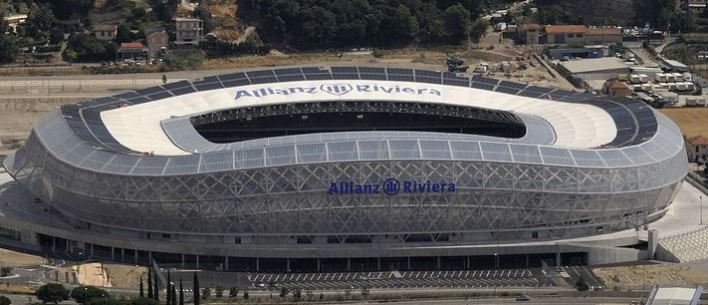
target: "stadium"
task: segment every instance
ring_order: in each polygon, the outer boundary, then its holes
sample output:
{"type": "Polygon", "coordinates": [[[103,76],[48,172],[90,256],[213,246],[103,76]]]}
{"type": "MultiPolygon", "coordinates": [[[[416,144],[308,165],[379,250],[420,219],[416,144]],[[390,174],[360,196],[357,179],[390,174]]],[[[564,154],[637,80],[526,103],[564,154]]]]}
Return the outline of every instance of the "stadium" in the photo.
{"type": "MultiPolygon", "coordinates": [[[[37,198],[25,207],[44,206],[36,221],[0,216],[0,227],[16,237],[18,244],[57,247],[70,252],[125,261],[145,262],[155,259],[165,263],[236,270],[317,270],[459,268],[503,263],[519,265],[603,263],[634,259],[638,257],[601,257],[588,247],[558,245],[561,241],[592,237],[640,227],[663,217],[679,190],[688,169],[683,137],[672,121],[640,101],[546,88],[482,77],[424,70],[374,67],[292,67],[255,70],[209,77],[193,82],[183,81],[68,105],[37,122],[25,147],[4,161],[4,168],[23,189],[37,198]]],[[[636,239],[630,242],[612,241],[613,246],[635,247],[636,239]]]]}

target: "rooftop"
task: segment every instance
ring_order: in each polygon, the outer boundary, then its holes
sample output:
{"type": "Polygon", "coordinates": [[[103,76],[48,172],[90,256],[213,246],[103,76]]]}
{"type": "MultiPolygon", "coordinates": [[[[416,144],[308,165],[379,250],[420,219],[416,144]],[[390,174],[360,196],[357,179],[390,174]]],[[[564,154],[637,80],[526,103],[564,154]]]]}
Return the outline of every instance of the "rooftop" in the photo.
{"type": "Polygon", "coordinates": [[[568,33],[577,34],[582,34],[586,32],[587,28],[583,25],[548,25],[544,27],[547,34],[564,34],[568,33]]]}
{"type": "Polygon", "coordinates": [[[607,58],[586,59],[563,62],[560,63],[564,67],[570,72],[574,74],[579,73],[585,73],[597,71],[615,70],[620,69],[626,69],[628,73],[631,69],[620,59],[612,57],[605,57],[607,58]]]}
{"type": "Polygon", "coordinates": [[[700,135],[688,139],[688,142],[694,145],[708,145],[708,138],[704,136],[700,135]]]}
{"type": "Polygon", "coordinates": [[[649,305],[670,305],[697,304],[703,289],[700,286],[696,288],[661,287],[654,287],[646,304],[649,305]]]}
{"type": "Polygon", "coordinates": [[[97,24],[99,25],[95,25],[92,27],[93,31],[116,31],[117,29],[117,25],[109,24],[97,24]]]}
{"type": "Polygon", "coordinates": [[[519,26],[519,29],[523,31],[530,30],[538,30],[542,27],[538,24],[523,24],[519,26]]]}
{"type": "Polygon", "coordinates": [[[622,34],[620,29],[618,28],[588,28],[586,34],[587,35],[620,35],[622,34]]]}
{"type": "Polygon", "coordinates": [[[121,43],[121,48],[144,48],[144,46],[142,43],[138,42],[130,42],[128,43],[121,43]]]}

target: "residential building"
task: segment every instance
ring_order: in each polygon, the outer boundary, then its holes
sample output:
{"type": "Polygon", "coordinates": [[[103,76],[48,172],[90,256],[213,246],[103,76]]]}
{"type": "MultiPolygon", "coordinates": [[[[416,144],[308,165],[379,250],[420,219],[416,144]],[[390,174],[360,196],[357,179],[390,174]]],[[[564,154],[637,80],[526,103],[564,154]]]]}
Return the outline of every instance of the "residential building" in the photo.
{"type": "Polygon", "coordinates": [[[126,59],[130,59],[138,61],[145,60],[149,59],[149,49],[139,42],[132,42],[128,43],[121,43],[120,47],[118,48],[117,52],[116,61],[122,61],[126,59]]]}
{"type": "Polygon", "coordinates": [[[146,36],[147,44],[148,48],[151,55],[153,55],[163,51],[163,52],[168,48],[169,40],[168,34],[164,31],[156,31],[146,36]]]}
{"type": "Polygon", "coordinates": [[[203,36],[203,23],[201,19],[193,18],[183,18],[175,18],[175,45],[181,46],[184,45],[190,45],[197,46],[200,40],[203,36]]]}
{"type": "Polygon", "coordinates": [[[708,0],[682,0],[682,2],[681,7],[686,11],[695,13],[699,13],[706,9],[706,8],[708,4],[708,0]]]}
{"type": "Polygon", "coordinates": [[[606,81],[603,87],[603,93],[608,95],[622,97],[627,97],[632,95],[632,91],[625,83],[621,82],[616,79],[611,79],[606,81]]]}
{"type": "Polygon", "coordinates": [[[600,44],[621,43],[623,38],[622,33],[620,29],[615,27],[606,27],[602,28],[587,28],[585,35],[585,44],[600,44]]]}
{"type": "Polygon", "coordinates": [[[93,25],[92,31],[95,37],[101,40],[104,40],[109,41],[114,39],[117,35],[117,25],[105,24],[101,24],[97,25],[93,25]]]}
{"type": "Polygon", "coordinates": [[[544,27],[544,31],[547,37],[547,44],[576,44],[581,45],[585,44],[585,36],[587,29],[584,25],[549,25],[544,27]]]}
{"type": "Polygon", "coordinates": [[[686,149],[688,156],[690,162],[694,162],[696,163],[700,162],[704,163],[708,162],[708,137],[702,136],[704,135],[699,135],[686,140],[686,149]]]}
{"type": "Polygon", "coordinates": [[[539,44],[539,38],[541,30],[541,26],[538,24],[523,24],[518,27],[518,37],[522,43],[529,45],[534,45],[539,44]]]}
{"type": "Polygon", "coordinates": [[[25,23],[29,15],[25,14],[11,14],[7,16],[2,17],[4,18],[3,19],[7,24],[9,28],[12,28],[12,32],[16,32],[17,25],[25,23]]]}

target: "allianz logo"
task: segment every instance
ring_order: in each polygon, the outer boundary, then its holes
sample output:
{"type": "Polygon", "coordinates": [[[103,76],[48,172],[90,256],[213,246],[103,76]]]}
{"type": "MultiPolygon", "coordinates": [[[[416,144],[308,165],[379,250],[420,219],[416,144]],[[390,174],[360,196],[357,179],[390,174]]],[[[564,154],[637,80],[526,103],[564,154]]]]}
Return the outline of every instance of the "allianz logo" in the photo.
{"type": "Polygon", "coordinates": [[[353,182],[331,182],[329,187],[328,194],[333,195],[373,195],[377,194],[396,195],[400,193],[408,194],[423,193],[455,193],[456,187],[454,183],[425,181],[399,181],[393,178],[385,180],[383,184],[361,184],[353,182]]]}
{"type": "Polygon", "coordinates": [[[336,96],[342,96],[352,92],[365,93],[399,94],[424,95],[443,96],[440,90],[429,88],[416,88],[398,85],[387,86],[378,84],[368,85],[332,84],[325,84],[318,87],[316,86],[309,87],[301,86],[296,86],[285,88],[281,88],[263,87],[258,89],[246,90],[238,90],[235,94],[235,101],[241,98],[254,97],[263,97],[273,95],[285,95],[283,96],[298,94],[316,94],[321,92],[336,96]]]}

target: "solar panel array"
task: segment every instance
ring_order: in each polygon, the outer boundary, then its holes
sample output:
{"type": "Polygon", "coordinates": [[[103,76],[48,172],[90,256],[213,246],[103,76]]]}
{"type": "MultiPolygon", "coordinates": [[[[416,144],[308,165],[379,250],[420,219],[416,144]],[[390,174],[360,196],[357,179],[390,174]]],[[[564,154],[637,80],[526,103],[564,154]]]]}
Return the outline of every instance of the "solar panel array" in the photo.
{"type": "Polygon", "coordinates": [[[658,131],[656,118],[650,107],[640,101],[627,98],[613,98],[533,86],[506,81],[501,81],[476,75],[470,78],[453,73],[411,69],[367,67],[302,67],[242,72],[208,77],[194,82],[182,81],[120,94],[115,96],[96,99],[62,107],[61,112],[64,118],[76,135],[83,141],[95,147],[111,150],[121,153],[136,153],[122,145],[109,133],[100,118],[100,112],[117,108],[145,103],[170,97],[196,92],[256,84],[313,80],[381,80],[438,84],[474,88],[509,94],[555,101],[589,104],[599,107],[608,112],[615,122],[618,132],[616,138],[606,147],[622,147],[641,143],[652,137],[658,131]]]}

